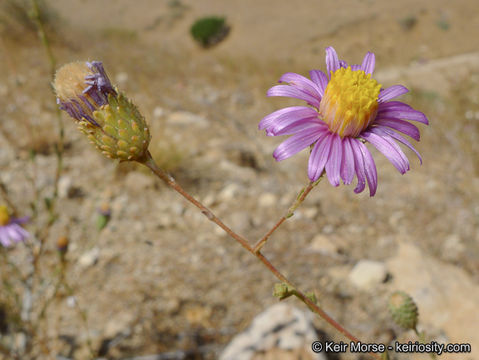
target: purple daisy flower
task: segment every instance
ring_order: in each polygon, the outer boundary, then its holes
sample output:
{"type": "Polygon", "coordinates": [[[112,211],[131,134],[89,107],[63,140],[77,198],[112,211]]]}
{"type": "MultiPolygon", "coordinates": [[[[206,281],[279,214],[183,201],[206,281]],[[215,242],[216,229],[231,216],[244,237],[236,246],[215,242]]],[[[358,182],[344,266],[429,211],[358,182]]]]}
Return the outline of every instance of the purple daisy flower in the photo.
{"type": "Polygon", "coordinates": [[[357,175],[358,182],[354,192],[359,193],[365,189],[366,179],[369,187],[370,197],[375,195],[377,187],[377,172],[374,159],[364,143],[369,142],[388,158],[402,175],[409,170],[409,160],[396,142],[399,142],[410,148],[422,162],[421,156],[400,132],[419,142],[420,136],[418,128],[405,119],[428,124],[427,116],[404,103],[390,100],[409,91],[403,85],[395,85],[383,90],[379,83],[371,77],[375,66],[375,55],[368,51],[361,65],[348,66],[346,62],[339,59],[335,49],[329,46],[326,50],[326,65],[329,76],[319,70],[310,70],[310,79],[295,73],[285,73],[279,81],[288,85],[277,85],[268,90],[267,95],[297,98],[306,101],[309,106],[294,106],[281,109],[264,117],[259,124],[259,130],[265,130],[268,136],[292,135],[277,147],[273,154],[274,158],[279,161],[289,158],[306,147],[311,146],[308,168],[308,176],[311,181],[316,181],[325,171],[329,181],[333,186],[339,186],[341,180],[348,186],[357,175]]]}
{"type": "Polygon", "coordinates": [[[10,217],[8,213],[8,209],[4,206],[0,206],[0,244],[5,247],[9,247],[16,243],[22,242],[27,239],[30,235],[27,231],[19,225],[28,222],[28,217],[20,218],[14,218],[10,217]]]}

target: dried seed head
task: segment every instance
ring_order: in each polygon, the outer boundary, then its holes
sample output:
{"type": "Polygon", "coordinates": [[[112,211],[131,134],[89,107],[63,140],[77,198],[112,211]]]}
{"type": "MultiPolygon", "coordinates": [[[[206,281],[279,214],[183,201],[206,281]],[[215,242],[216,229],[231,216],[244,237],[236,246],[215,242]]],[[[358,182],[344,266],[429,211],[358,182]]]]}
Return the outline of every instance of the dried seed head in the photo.
{"type": "Polygon", "coordinates": [[[125,96],[112,86],[101,62],[76,62],[65,65],[57,71],[54,83],[57,100],[61,110],[64,110],[79,123],[79,128],[101,152],[110,158],[126,161],[141,161],[145,159],[150,140],[150,135],[147,123],[134,104],[125,96]]]}

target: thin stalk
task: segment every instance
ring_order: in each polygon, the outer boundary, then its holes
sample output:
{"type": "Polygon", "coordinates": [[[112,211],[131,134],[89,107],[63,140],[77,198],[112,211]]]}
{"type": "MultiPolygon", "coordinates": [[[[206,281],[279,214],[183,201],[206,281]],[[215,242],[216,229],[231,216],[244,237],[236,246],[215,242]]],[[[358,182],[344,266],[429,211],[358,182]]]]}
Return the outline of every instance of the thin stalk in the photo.
{"type": "MultiPolygon", "coordinates": [[[[37,0],[31,0],[32,4],[32,17],[36,24],[39,38],[46,52],[50,68],[50,76],[53,81],[56,69],[56,59],[54,55],[40,15],[39,5],[37,0]]],[[[55,151],[57,158],[57,167],[55,175],[53,198],[56,198],[58,194],[58,184],[63,168],[64,137],[64,128],[60,110],[57,106],[56,113],[59,137],[58,143],[55,146],[55,151]]]]}
{"type": "MultiPolygon", "coordinates": [[[[282,282],[295,289],[294,295],[309,307],[312,311],[318,315],[351,341],[357,342],[360,341],[311,300],[302,292],[297,289],[292,282],[288,279],[259,251],[255,251],[253,247],[249,245],[249,241],[237,234],[226,225],[205,206],[188,193],[168,174],[157,166],[149,151],[142,163],[146,166],[167,185],[177,192],[194,205],[211,221],[218,225],[230,236],[235,240],[244,248],[253,255],[274,275],[282,282]]],[[[371,356],[377,359],[381,359],[378,355],[372,353],[371,356]]],[[[307,194],[305,189],[305,194],[303,193],[300,197],[304,195],[303,200],[307,194]]],[[[307,192],[311,190],[313,186],[307,192]]]]}
{"type": "Polygon", "coordinates": [[[282,224],[284,222],[289,218],[293,216],[295,211],[301,204],[305,199],[312,189],[322,180],[322,175],[318,180],[314,182],[310,182],[307,187],[302,190],[298,195],[295,201],[288,210],[287,214],[281,217],[275,225],[253,246],[254,253],[258,253],[266,243],[269,238],[282,224]]]}

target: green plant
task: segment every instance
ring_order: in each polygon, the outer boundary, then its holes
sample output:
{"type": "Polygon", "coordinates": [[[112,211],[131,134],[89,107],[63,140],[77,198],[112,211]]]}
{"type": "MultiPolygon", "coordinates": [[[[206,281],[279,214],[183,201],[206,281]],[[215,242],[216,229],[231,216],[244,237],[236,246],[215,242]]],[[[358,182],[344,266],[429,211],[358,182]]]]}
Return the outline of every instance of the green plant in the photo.
{"type": "Polygon", "coordinates": [[[198,42],[205,48],[213,46],[217,44],[223,40],[229,34],[230,28],[227,24],[224,17],[210,16],[211,17],[206,17],[196,20],[190,28],[190,32],[193,38],[198,42]]]}

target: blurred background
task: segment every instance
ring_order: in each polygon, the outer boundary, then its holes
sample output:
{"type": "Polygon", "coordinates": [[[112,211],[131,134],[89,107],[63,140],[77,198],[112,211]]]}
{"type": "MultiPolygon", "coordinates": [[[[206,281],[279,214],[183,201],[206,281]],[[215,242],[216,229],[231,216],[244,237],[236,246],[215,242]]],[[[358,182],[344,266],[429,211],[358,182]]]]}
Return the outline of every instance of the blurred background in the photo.
{"type": "MultiPolygon", "coordinates": [[[[256,128],[260,119],[272,111],[302,102],[281,98],[266,98],[266,92],[285,71],[306,75],[311,68],[325,71],[325,48],[332,45],[347,63],[360,63],[368,50],[376,54],[375,77],[384,87],[400,83],[412,90],[401,99],[428,115],[430,126],[420,125],[421,140],[416,147],[425,160],[422,166],[408,149],[412,170],[402,177],[379,152],[372,150],[378,168],[379,186],[375,197],[353,194],[353,186],[332,187],[326,181],[315,188],[298,212],[271,238],[263,253],[302,290],[314,292],[325,310],[364,342],[416,341],[415,333],[395,326],[387,311],[388,296],[395,290],[407,291],[419,305],[419,329],[438,342],[471,343],[473,353],[454,355],[454,359],[475,359],[479,343],[477,311],[479,296],[479,3],[470,0],[334,1],[243,0],[239,1],[135,0],[38,0],[37,17],[30,1],[4,0],[0,1],[0,179],[18,211],[33,218],[27,229],[44,242],[35,271],[30,322],[26,325],[21,313],[25,307],[22,281],[15,282],[14,267],[24,272],[36,250],[20,245],[2,252],[15,267],[2,262],[0,276],[18,297],[0,290],[0,341],[5,360],[13,356],[7,349],[26,341],[31,349],[24,359],[85,359],[101,357],[112,359],[216,359],[236,335],[247,330],[254,317],[279,301],[271,295],[276,279],[238,245],[191,206],[139,166],[107,160],[93,148],[66,115],[61,115],[64,131],[61,173],[57,177],[59,137],[55,98],[51,88],[51,61],[37,34],[35,19],[42,21],[57,67],[71,61],[102,60],[111,80],[135,102],[150,125],[152,135],[151,152],[158,163],[237,232],[255,242],[281,217],[307,181],[307,152],[277,164],[271,154],[283,139],[266,136],[256,128]],[[57,241],[68,238],[68,251],[59,259],[57,241]],[[217,17],[199,29],[191,29],[200,18],[217,17]],[[358,278],[355,271],[360,263],[370,265],[358,278]],[[50,200],[55,199],[55,211],[48,212],[50,200]],[[33,333],[27,341],[19,335],[24,333],[33,333]]],[[[311,321],[319,339],[346,340],[317,317],[311,321]]],[[[292,351],[270,356],[266,350],[257,353],[255,359],[301,359],[292,351]]],[[[361,359],[361,355],[345,353],[328,359],[361,359]]],[[[306,306],[291,298],[284,301],[307,313],[306,306]]],[[[427,355],[413,354],[407,358],[426,359],[427,355]]]]}

